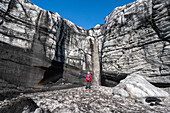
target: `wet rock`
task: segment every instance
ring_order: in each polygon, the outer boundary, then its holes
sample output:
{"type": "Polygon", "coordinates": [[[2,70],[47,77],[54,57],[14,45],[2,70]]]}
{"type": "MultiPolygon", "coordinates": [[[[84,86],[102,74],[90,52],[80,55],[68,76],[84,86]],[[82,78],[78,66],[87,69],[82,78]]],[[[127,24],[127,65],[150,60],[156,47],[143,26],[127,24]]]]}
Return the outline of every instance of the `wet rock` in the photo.
{"type": "Polygon", "coordinates": [[[159,98],[153,97],[147,97],[145,101],[148,103],[150,103],[151,106],[156,105],[161,105],[161,101],[162,102],[159,98]]]}
{"type": "Polygon", "coordinates": [[[145,101],[148,102],[161,102],[161,100],[155,97],[147,97],[145,101]]]}

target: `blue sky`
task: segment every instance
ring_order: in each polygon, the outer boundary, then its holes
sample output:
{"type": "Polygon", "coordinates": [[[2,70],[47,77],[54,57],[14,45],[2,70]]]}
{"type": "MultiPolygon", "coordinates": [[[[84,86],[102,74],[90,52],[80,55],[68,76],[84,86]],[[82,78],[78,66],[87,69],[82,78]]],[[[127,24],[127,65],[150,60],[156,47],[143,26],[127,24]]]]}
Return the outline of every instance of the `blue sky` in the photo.
{"type": "Polygon", "coordinates": [[[84,28],[85,29],[89,29],[94,27],[95,25],[100,24],[104,24],[104,18],[112,12],[112,10],[119,6],[125,5],[133,2],[137,0],[30,0],[31,2],[44,9],[48,11],[56,12],[60,14],[62,18],[68,19],[77,25],[84,28]]]}

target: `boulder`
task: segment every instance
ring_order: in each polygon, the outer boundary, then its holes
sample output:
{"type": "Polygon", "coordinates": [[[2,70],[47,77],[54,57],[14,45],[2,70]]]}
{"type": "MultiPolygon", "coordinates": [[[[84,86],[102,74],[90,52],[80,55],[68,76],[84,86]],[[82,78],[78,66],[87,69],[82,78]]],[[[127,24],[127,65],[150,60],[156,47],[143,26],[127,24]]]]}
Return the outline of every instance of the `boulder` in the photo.
{"type": "Polygon", "coordinates": [[[115,95],[119,95],[125,97],[137,98],[150,97],[168,97],[169,95],[168,93],[161,89],[154,86],[148,82],[145,78],[141,76],[136,74],[131,74],[133,75],[130,75],[120,82],[117,86],[113,88],[113,94],[115,95]]]}
{"type": "Polygon", "coordinates": [[[14,102],[12,102],[8,105],[7,106],[3,106],[0,110],[0,113],[28,113],[36,111],[34,110],[38,111],[35,109],[39,107],[37,105],[31,98],[25,97],[18,99],[14,102]]]}

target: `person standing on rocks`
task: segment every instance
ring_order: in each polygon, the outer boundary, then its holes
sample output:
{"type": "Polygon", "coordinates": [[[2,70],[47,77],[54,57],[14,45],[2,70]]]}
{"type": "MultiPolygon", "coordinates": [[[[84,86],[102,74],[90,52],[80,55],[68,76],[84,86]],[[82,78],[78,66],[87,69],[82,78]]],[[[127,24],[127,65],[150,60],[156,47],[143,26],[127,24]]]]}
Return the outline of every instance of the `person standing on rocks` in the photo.
{"type": "Polygon", "coordinates": [[[87,82],[86,86],[86,90],[87,88],[91,89],[90,84],[91,86],[92,79],[92,77],[89,71],[88,74],[86,76],[86,84],[87,82]]]}

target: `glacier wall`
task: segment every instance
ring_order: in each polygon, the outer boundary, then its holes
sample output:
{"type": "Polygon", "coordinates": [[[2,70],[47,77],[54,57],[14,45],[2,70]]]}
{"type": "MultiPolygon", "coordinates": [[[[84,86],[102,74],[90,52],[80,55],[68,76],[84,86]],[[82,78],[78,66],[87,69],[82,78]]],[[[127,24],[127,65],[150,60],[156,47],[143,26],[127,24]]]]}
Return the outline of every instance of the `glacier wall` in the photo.
{"type": "Polygon", "coordinates": [[[88,70],[92,70],[91,58],[92,50],[92,42],[91,38],[87,38],[87,31],[82,28],[77,26],[71,22],[62,18],[61,18],[59,14],[46,11],[40,8],[26,0],[2,0],[0,3],[0,54],[0,77],[6,80],[19,85],[29,86],[33,86],[37,84],[40,80],[45,81],[49,79],[57,79],[53,77],[61,77],[64,73],[68,73],[72,71],[88,70]]]}
{"type": "Polygon", "coordinates": [[[103,41],[103,47],[101,48],[102,54],[102,59],[101,63],[102,67],[102,74],[106,76],[106,81],[110,79],[114,81],[118,81],[123,78],[130,74],[135,73],[143,76],[152,83],[156,85],[161,85],[170,86],[170,0],[139,0],[135,2],[115,9],[114,9],[112,13],[105,18],[105,22],[103,33],[104,37],[103,41]]]}
{"type": "Polygon", "coordinates": [[[56,81],[60,78],[63,77],[72,83],[85,84],[86,71],[91,71],[93,77],[99,77],[94,79],[95,81],[100,80],[102,85],[113,86],[117,85],[120,81],[130,74],[135,73],[143,76],[152,83],[158,86],[164,87],[165,86],[170,87],[170,8],[170,0],[139,0],[133,3],[124,6],[118,7],[111,12],[105,19],[105,25],[98,25],[91,29],[86,30],[74,24],[68,20],[64,19],[57,13],[43,10],[27,0],[1,0],[0,3],[0,78],[15,84],[31,87],[35,86],[38,83],[42,83],[48,81],[56,81]]]}

